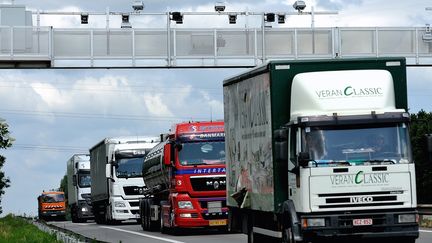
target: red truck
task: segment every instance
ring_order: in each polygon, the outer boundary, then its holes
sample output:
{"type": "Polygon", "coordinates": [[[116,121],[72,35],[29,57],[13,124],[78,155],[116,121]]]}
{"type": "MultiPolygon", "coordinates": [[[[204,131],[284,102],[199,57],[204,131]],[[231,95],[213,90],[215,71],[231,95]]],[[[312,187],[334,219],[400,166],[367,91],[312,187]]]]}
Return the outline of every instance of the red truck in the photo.
{"type": "Polygon", "coordinates": [[[140,207],[141,225],[144,230],[161,230],[161,232],[174,231],[179,228],[187,228],[206,227],[226,229],[228,212],[226,204],[226,183],[224,127],[223,120],[214,122],[198,122],[174,124],[170,134],[161,135],[161,142],[148,153],[143,164],[143,179],[146,186],[144,193],[145,198],[140,200],[140,207]]]}

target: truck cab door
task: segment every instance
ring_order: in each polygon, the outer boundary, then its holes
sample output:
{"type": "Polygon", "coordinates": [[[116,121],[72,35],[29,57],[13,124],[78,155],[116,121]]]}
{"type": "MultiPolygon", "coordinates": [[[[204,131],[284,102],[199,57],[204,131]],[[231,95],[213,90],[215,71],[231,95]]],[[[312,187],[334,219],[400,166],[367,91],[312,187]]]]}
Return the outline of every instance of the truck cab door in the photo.
{"type": "Polygon", "coordinates": [[[300,187],[300,172],[299,174],[300,167],[298,163],[298,155],[300,151],[300,146],[298,141],[299,141],[300,132],[298,128],[294,126],[290,126],[288,129],[288,198],[293,200],[294,202],[298,200],[299,195],[298,191],[300,187]]]}

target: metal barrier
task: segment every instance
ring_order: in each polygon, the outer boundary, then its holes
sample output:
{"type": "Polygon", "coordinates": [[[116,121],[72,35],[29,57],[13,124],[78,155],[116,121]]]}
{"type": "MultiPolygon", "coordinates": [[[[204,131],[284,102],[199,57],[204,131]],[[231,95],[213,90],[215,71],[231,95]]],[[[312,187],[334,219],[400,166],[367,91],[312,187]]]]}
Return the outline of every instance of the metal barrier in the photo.
{"type": "Polygon", "coordinates": [[[29,62],[42,63],[48,67],[62,68],[75,67],[89,68],[98,67],[241,67],[255,66],[271,59],[310,59],[315,58],[401,56],[406,56],[408,65],[432,65],[432,41],[425,37],[425,28],[312,28],[225,28],[191,29],[183,28],[157,29],[53,29],[49,27],[0,27],[0,67],[12,63],[29,62]]]}
{"type": "Polygon", "coordinates": [[[420,206],[419,204],[417,208],[420,215],[432,215],[432,204],[421,204],[420,206]]]}

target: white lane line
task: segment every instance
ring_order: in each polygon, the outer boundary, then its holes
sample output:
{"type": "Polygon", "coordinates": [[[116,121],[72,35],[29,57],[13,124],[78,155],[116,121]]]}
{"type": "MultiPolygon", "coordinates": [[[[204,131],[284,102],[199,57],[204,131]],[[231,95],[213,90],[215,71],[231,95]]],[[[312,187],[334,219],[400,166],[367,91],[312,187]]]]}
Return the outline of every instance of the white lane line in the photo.
{"type": "Polygon", "coordinates": [[[128,233],[137,235],[142,236],[159,240],[174,243],[185,243],[185,242],[169,239],[155,236],[147,234],[135,232],[133,231],[125,230],[117,228],[104,226],[99,226],[100,228],[104,228],[108,229],[115,230],[128,233]]]}
{"type": "Polygon", "coordinates": [[[423,230],[421,229],[418,231],[423,232],[432,233],[432,230],[423,230]]]}
{"type": "Polygon", "coordinates": [[[87,226],[92,225],[89,223],[74,223],[73,225],[87,226]]]}

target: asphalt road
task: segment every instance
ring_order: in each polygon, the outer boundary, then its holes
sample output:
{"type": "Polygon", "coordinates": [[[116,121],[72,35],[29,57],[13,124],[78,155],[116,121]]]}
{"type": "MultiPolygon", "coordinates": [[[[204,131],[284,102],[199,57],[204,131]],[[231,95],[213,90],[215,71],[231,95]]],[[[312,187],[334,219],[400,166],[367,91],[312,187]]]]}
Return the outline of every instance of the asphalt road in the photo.
{"type": "MultiPolygon", "coordinates": [[[[160,243],[164,242],[179,243],[224,243],[228,242],[233,243],[243,243],[248,241],[246,235],[240,234],[228,234],[214,230],[187,231],[183,230],[177,235],[172,235],[162,234],[159,232],[153,232],[143,231],[140,225],[133,223],[125,223],[117,225],[98,225],[92,222],[86,223],[73,223],[69,221],[50,222],[49,223],[69,230],[90,238],[112,243],[140,243],[144,242],[149,243],[160,243]]],[[[420,236],[416,243],[432,243],[432,229],[420,229],[420,236]]]]}

